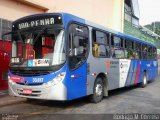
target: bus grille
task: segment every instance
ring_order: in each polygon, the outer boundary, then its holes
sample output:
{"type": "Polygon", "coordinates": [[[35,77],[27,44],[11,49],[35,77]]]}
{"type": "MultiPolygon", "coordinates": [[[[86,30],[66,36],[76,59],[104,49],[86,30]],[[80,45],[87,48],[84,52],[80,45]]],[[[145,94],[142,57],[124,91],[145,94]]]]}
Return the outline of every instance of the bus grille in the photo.
{"type": "Polygon", "coordinates": [[[36,90],[35,92],[35,90],[31,92],[33,93],[31,94],[24,94],[22,89],[17,89],[18,94],[24,96],[30,96],[37,97],[41,95],[41,91],[36,90]]]}
{"type": "Polygon", "coordinates": [[[48,71],[40,71],[36,70],[38,71],[34,70],[11,70],[11,73],[18,76],[22,76],[26,77],[31,76],[38,76],[50,74],[50,72],[48,71]]]}
{"type": "Polygon", "coordinates": [[[30,84],[20,83],[16,83],[20,85],[31,86],[38,86],[44,84],[42,83],[34,84],[30,84]]]}

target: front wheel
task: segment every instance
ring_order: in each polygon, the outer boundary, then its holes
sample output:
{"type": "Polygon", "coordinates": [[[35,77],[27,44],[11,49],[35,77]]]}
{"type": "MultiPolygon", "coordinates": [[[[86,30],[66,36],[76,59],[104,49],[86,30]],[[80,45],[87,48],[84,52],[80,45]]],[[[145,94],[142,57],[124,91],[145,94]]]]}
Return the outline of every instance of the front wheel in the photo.
{"type": "Polygon", "coordinates": [[[102,79],[103,78],[98,77],[95,81],[94,87],[93,90],[93,95],[90,96],[90,101],[94,103],[98,103],[99,102],[103,99],[104,91],[104,85],[102,79]]]}

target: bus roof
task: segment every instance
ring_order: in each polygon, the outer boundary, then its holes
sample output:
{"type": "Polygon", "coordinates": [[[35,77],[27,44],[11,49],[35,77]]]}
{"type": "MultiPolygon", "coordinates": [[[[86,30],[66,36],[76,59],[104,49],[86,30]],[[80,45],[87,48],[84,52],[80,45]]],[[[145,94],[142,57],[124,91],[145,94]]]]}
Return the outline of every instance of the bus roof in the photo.
{"type": "Polygon", "coordinates": [[[72,21],[78,22],[84,24],[88,25],[88,26],[96,28],[107,32],[112,33],[123,38],[127,38],[129,40],[134,41],[145,44],[150,45],[156,47],[155,45],[147,42],[138,38],[136,38],[132,36],[119,32],[103,26],[97,24],[84,19],[68,13],[61,12],[57,13],[45,13],[37,14],[26,16],[22,18],[18,19],[12,23],[14,24],[14,23],[19,21],[25,19],[29,18],[34,17],[45,15],[62,15],[63,23],[65,28],[67,28],[68,23],[72,21]]]}

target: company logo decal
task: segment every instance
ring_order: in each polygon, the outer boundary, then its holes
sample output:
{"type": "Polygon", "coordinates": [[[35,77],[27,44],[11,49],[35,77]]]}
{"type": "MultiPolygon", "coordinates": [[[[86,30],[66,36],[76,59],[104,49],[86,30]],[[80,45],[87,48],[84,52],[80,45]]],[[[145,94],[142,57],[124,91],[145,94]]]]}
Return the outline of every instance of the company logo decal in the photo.
{"type": "Polygon", "coordinates": [[[32,60],[28,60],[28,65],[27,63],[28,67],[41,66],[49,66],[49,61],[51,60],[47,59],[36,59],[32,60]]]}
{"type": "Polygon", "coordinates": [[[106,60],[107,72],[110,71],[110,60],[106,60]]]}

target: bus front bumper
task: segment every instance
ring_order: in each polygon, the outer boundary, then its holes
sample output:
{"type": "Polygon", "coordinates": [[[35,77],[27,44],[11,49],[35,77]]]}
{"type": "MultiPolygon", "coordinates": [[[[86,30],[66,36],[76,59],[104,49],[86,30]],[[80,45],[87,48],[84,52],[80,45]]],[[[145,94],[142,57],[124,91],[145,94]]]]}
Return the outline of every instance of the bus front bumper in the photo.
{"type": "Polygon", "coordinates": [[[38,85],[37,86],[21,85],[16,83],[11,80],[10,79],[8,83],[9,85],[9,95],[13,96],[29,98],[37,99],[54,100],[58,100],[63,101],[67,100],[67,89],[63,83],[61,82],[55,85],[49,84],[50,85],[46,84],[38,85]]]}

